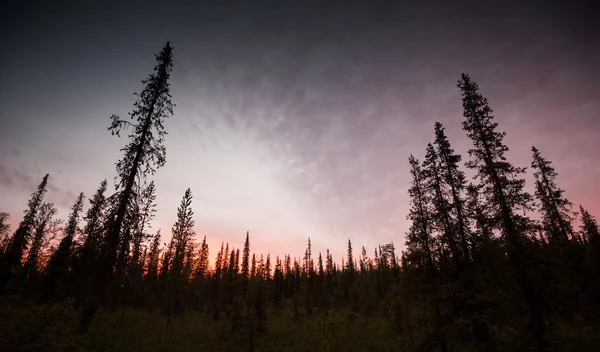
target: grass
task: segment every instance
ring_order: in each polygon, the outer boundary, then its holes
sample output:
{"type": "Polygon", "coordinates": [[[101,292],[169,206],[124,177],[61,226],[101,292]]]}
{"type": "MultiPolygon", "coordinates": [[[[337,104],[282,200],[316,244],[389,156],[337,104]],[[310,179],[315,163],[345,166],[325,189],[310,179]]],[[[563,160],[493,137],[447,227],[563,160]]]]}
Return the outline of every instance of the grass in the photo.
{"type": "MultiPolygon", "coordinates": [[[[90,351],[246,351],[250,350],[250,340],[247,328],[235,333],[231,333],[231,323],[224,318],[215,321],[206,315],[193,312],[173,320],[168,327],[165,318],[159,314],[129,310],[124,327],[119,327],[120,313],[101,312],[95,319],[83,345],[90,351]]],[[[291,317],[285,314],[270,316],[266,333],[255,337],[255,351],[397,351],[400,342],[387,321],[382,318],[365,320],[361,319],[350,321],[340,316],[314,316],[310,319],[306,318],[294,323],[291,317]]]]}

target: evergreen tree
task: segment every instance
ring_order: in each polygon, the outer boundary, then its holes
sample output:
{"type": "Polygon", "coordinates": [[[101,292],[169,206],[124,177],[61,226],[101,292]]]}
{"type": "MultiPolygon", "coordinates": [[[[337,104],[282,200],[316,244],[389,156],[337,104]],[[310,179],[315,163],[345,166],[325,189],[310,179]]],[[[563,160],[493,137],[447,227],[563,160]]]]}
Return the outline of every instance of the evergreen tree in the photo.
{"type": "MultiPolygon", "coordinates": [[[[431,342],[438,346],[441,351],[448,351],[448,338],[444,332],[442,312],[440,307],[439,280],[439,275],[433,253],[432,222],[432,215],[431,196],[426,190],[425,181],[421,163],[411,154],[409,158],[410,170],[412,178],[411,186],[408,191],[411,202],[408,218],[412,223],[406,236],[407,262],[412,268],[423,268],[423,278],[410,281],[412,285],[421,285],[430,305],[433,309],[433,321],[435,325],[435,330],[428,338],[431,342]]],[[[381,255],[377,256],[381,259],[381,255]]]]}
{"type": "Polygon", "coordinates": [[[243,252],[241,274],[244,281],[247,285],[247,283],[249,279],[249,269],[250,251],[249,236],[249,232],[248,230],[246,237],[243,252]]]}
{"type": "Polygon", "coordinates": [[[571,202],[563,196],[564,190],[557,187],[555,182],[557,174],[549,161],[543,158],[537,148],[532,147],[533,156],[532,167],[536,183],[536,190],[535,194],[541,204],[540,211],[541,209],[543,226],[553,243],[563,246],[567,245],[573,233],[572,227],[571,202]]]}
{"type": "Polygon", "coordinates": [[[84,298],[92,293],[93,274],[97,259],[102,248],[102,236],[104,229],[104,224],[107,219],[105,217],[105,211],[107,207],[107,201],[105,194],[107,187],[107,181],[104,179],[95,193],[90,200],[90,206],[84,217],[86,224],[82,232],[83,242],[74,269],[73,276],[79,285],[77,299],[78,302],[83,302],[84,298]]]}
{"type": "Polygon", "coordinates": [[[112,133],[118,135],[122,129],[133,126],[133,133],[129,134],[130,141],[122,150],[126,154],[117,164],[119,200],[117,210],[104,237],[105,247],[99,264],[94,295],[90,296],[83,311],[78,329],[80,333],[86,332],[96,309],[97,303],[97,295],[109,286],[110,280],[117,257],[117,253],[122,235],[122,226],[131,203],[134,191],[139,187],[136,181],[141,178],[145,178],[148,173],[154,173],[157,169],[165,164],[166,149],[163,142],[166,133],[163,124],[165,119],[173,114],[173,106],[171,102],[170,87],[168,82],[173,65],[171,44],[168,42],[156,57],[158,63],[153,72],[143,83],[145,87],[139,95],[130,117],[136,125],[115,115],[112,116],[112,123],[109,129],[112,133]]]}
{"type": "Polygon", "coordinates": [[[440,122],[435,122],[435,144],[437,148],[437,154],[439,157],[439,164],[442,176],[445,180],[445,184],[450,188],[451,200],[449,204],[450,209],[456,214],[456,224],[457,230],[460,240],[460,245],[462,252],[462,257],[468,260],[469,256],[468,233],[468,226],[464,211],[464,201],[461,197],[461,193],[466,189],[466,177],[463,171],[458,168],[462,157],[454,152],[446,135],[445,136],[444,128],[440,122]]]}
{"type": "MultiPolygon", "coordinates": [[[[435,269],[434,258],[432,253],[431,220],[431,210],[429,205],[430,201],[427,197],[424,187],[423,173],[419,160],[412,155],[409,157],[410,171],[412,177],[411,188],[409,188],[409,196],[411,200],[411,207],[409,211],[408,219],[412,221],[406,241],[407,251],[410,261],[415,265],[427,267],[431,275],[435,269]]],[[[375,255],[376,262],[378,262],[378,254],[376,250],[375,255]]]]}
{"type": "Polygon", "coordinates": [[[446,197],[447,192],[445,182],[444,184],[440,168],[440,159],[435,149],[432,144],[427,144],[425,159],[423,163],[423,181],[424,185],[423,192],[428,193],[434,208],[432,212],[431,225],[442,234],[440,241],[444,248],[443,249],[449,248],[450,252],[455,264],[456,268],[460,268],[460,260],[462,257],[455,237],[455,233],[452,219],[451,219],[449,202],[446,197]]]}
{"type": "Polygon", "coordinates": [[[250,280],[254,280],[256,276],[256,257],[254,253],[253,253],[252,257],[251,266],[250,276],[250,280]]]}
{"type": "Polygon", "coordinates": [[[78,225],[83,207],[84,194],[80,193],[71,209],[71,212],[64,232],[64,236],[61,240],[56,250],[51,256],[46,269],[47,274],[45,291],[47,297],[53,297],[60,281],[64,279],[69,271],[70,261],[72,257],[73,244],[76,233],[78,229],[78,225]]]}
{"type": "Polygon", "coordinates": [[[10,225],[8,222],[9,218],[10,220],[10,216],[7,212],[0,211],[0,258],[1,258],[8,244],[9,240],[10,225]]]}
{"type": "Polygon", "coordinates": [[[588,243],[593,245],[596,243],[600,244],[600,232],[598,224],[596,219],[584,208],[580,204],[581,223],[580,228],[580,232],[584,240],[588,243]]]}
{"type": "Polygon", "coordinates": [[[28,204],[28,208],[24,212],[24,217],[5,249],[4,254],[0,259],[0,291],[3,290],[11,278],[14,272],[20,270],[21,261],[24,253],[27,248],[34,222],[39,209],[43,202],[43,198],[46,191],[49,176],[47,173],[38,186],[37,191],[32,194],[28,204]]]}
{"type": "Polygon", "coordinates": [[[22,276],[21,290],[23,290],[30,280],[31,276],[36,276],[40,265],[40,256],[43,249],[48,246],[49,242],[54,238],[49,235],[54,235],[61,222],[60,220],[52,220],[57,213],[57,210],[53,203],[44,202],[40,207],[40,209],[34,221],[33,232],[33,236],[28,250],[26,259],[23,267],[22,276]]]}
{"type": "Polygon", "coordinates": [[[154,235],[149,249],[146,270],[146,279],[149,283],[149,285],[156,294],[156,285],[158,278],[160,255],[161,250],[160,245],[161,237],[160,228],[155,235],[154,235]]]}
{"type": "Polygon", "coordinates": [[[184,289],[186,278],[184,274],[185,262],[185,256],[193,242],[195,234],[193,227],[194,226],[193,213],[191,206],[192,197],[191,190],[188,188],[185,192],[177,213],[177,220],[172,229],[173,253],[173,257],[170,272],[168,291],[169,300],[167,314],[169,320],[174,308],[176,313],[181,313],[183,308],[182,296],[184,289]]]}
{"type": "Polygon", "coordinates": [[[526,235],[531,227],[531,223],[527,217],[518,213],[533,210],[533,198],[523,190],[526,181],[520,176],[525,172],[525,168],[516,167],[508,162],[505,155],[509,148],[502,142],[506,133],[497,131],[498,123],[494,122],[493,110],[489,107],[487,99],[480,94],[478,85],[467,74],[463,74],[457,86],[461,89],[465,121],[463,121],[463,128],[473,143],[473,148],[468,151],[471,158],[466,165],[477,172],[476,178],[481,181],[481,193],[488,203],[494,207],[493,218],[497,220],[496,226],[500,229],[507,246],[507,252],[515,273],[517,282],[523,291],[530,313],[530,321],[531,331],[536,339],[536,343],[539,350],[548,350],[546,322],[540,288],[533,279],[535,266],[528,252],[526,244],[527,240],[526,235]]]}

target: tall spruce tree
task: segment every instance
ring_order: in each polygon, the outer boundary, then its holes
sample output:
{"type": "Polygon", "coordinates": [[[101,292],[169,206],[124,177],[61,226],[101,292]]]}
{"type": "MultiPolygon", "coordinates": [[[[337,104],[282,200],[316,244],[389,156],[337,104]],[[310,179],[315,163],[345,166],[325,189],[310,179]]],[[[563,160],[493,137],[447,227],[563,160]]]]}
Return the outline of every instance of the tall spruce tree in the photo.
{"type": "Polygon", "coordinates": [[[10,224],[8,222],[10,218],[10,216],[7,212],[0,211],[0,262],[9,241],[10,224]]]}
{"type": "Polygon", "coordinates": [[[246,285],[250,277],[250,267],[249,269],[250,261],[250,250],[249,235],[249,231],[247,231],[246,237],[244,245],[242,261],[241,274],[246,285]]]}
{"type": "Polygon", "coordinates": [[[27,251],[27,255],[22,273],[21,292],[23,290],[33,276],[37,276],[40,265],[40,256],[42,251],[50,242],[57,231],[61,221],[53,218],[55,217],[58,211],[53,203],[44,202],[40,207],[33,226],[33,234],[30,245],[27,251]]]}
{"type": "Polygon", "coordinates": [[[505,155],[509,149],[503,142],[506,132],[497,132],[498,123],[494,121],[493,112],[488,103],[487,99],[479,93],[479,86],[466,74],[462,74],[457,86],[461,89],[464,120],[463,127],[474,146],[468,151],[471,159],[466,163],[467,167],[477,172],[476,178],[480,180],[481,192],[487,203],[495,209],[492,215],[505,241],[510,262],[513,267],[516,279],[523,292],[525,300],[530,312],[530,329],[536,340],[537,348],[542,351],[548,350],[549,346],[547,335],[546,320],[540,288],[534,279],[535,275],[535,265],[532,261],[532,257],[527,250],[527,233],[530,229],[531,223],[524,213],[533,209],[533,200],[531,195],[524,191],[525,181],[522,177],[526,168],[517,167],[508,162],[505,155]]]}
{"type": "Polygon", "coordinates": [[[120,131],[129,127],[133,127],[133,132],[128,135],[130,142],[121,150],[126,154],[117,164],[118,181],[117,186],[119,196],[117,209],[104,237],[105,249],[102,254],[97,273],[97,283],[95,293],[88,300],[82,313],[78,330],[81,334],[87,331],[97,305],[98,295],[109,285],[117,258],[117,254],[122,235],[122,226],[133,197],[134,191],[139,188],[138,179],[144,179],[149,173],[154,174],[157,168],[162,167],[166,160],[166,149],[164,145],[164,137],[166,133],[163,125],[166,118],[173,114],[173,105],[171,101],[169,79],[173,68],[172,47],[168,41],[163,49],[156,57],[157,63],[152,74],[142,82],[145,86],[134,105],[134,110],[130,113],[130,117],[134,124],[113,114],[112,123],[109,129],[113,134],[119,135],[120,131]]]}
{"type": "Polygon", "coordinates": [[[193,229],[194,224],[193,215],[194,214],[191,208],[192,196],[191,191],[188,187],[184,195],[177,212],[177,220],[172,229],[173,255],[168,286],[168,303],[167,316],[170,322],[171,314],[176,313],[181,313],[183,308],[182,298],[186,281],[186,278],[184,274],[186,254],[190,248],[194,239],[195,233],[193,229]]]}
{"type": "Polygon", "coordinates": [[[72,257],[73,243],[78,229],[78,225],[83,207],[84,194],[80,193],[71,209],[68,221],[65,228],[64,235],[59,244],[56,250],[51,256],[46,269],[46,284],[45,291],[46,297],[50,297],[54,296],[59,282],[65,278],[70,266],[72,257]]]}
{"type": "Polygon", "coordinates": [[[82,232],[82,238],[83,242],[74,269],[73,274],[78,286],[76,300],[79,302],[83,302],[85,298],[92,293],[93,275],[97,259],[102,248],[102,235],[105,228],[106,216],[105,212],[107,205],[107,199],[105,195],[107,188],[107,181],[105,178],[101,183],[96,192],[89,200],[90,205],[84,217],[86,224],[82,232]]]}
{"type": "Polygon", "coordinates": [[[453,150],[449,141],[445,133],[445,129],[441,123],[435,122],[435,144],[439,158],[439,165],[446,184],[450,189],[451,199],[449,206],[455,214],[456,218],[457,231],[459,238],[463,258],[468,260],[469,256],[468,226],[464,208],[464,201],[461,197],[462,192],[466,189],[466,177],[463,171],[459,167],[462,157],[453,150]]]}
{"type": "Polygon", "coordinates": [[[585,242],[591,245],[600,244],[600,228],[598,225],[597,221],[584,207],[580,205],[580,215],[581,219],[580,232],[585,242]]]}
{"type": "Polygon", "coordinates": [[[160,243],[161,239],[160,228],[153,237],[149,250],[148,255],[146,270],[146,280],[151,292],[157,293],[157,288],[156,286],[158,278],[160,258],[160,251],[161,253],[160,243]]]}
{"type": "Polygon", "coordinates": [[[3,256],[0,259],[0,292],[4,289],[14,273],[20,269],[24,252],[27,248],[36,216],[40,207],[43,203],[43,198],[46,191],[49,176],[47,173],[38,186],[37,191],[32,194],[28,203],[28,207],[24,212],[24,217],[7,246],[3,256]]]}
{"type": "Polygon", "coordinates": [[[434,346],[442,351],[448,351],[448,338],[444,332],[443,320],[438,289],[439,281],[439,276],[436,263],[434,259],[434,247],[432,235],[432,213],[431,196],[425,189],[425,181],[421,163],[412,155],[409,156],[410,172],[412,177],[411,186],[408,193],[411,200],[411,205],[408,217],[412,222],[406,237],[407,255],[407,261],[413,267],[417,268],[422,267],[424,270],[423,282],[413,281],[413,284],[419,284],[423,287],[423,291],[427,296],[430,303],[433,309],[433,321],[435,325],[435,329],[428,338],[434,346]]]}
{"type": "Polygon", "coordinates": [[[540,208],[542,215],[543,226],[545,230],[552,242],[561,246],[567,245],[573,233],[572,224],[572,203],[563,196],[564,190],[560,189],[556,184],[556,180],[557,174],[549,161],[542,157],[539,151],[536,147],[532,147],[533,159],[531,167],[534,171],[536,190],[535,194],[540,202],[540,208]]]}
{"type": "MultiPolygon", "coordinates": [[[[411,222],[411,226],[407,235],[406,244],[409,255],[417,266],[425,266],[431,275],[435,269],[434,257],[432,253],[433,249],[433,240],[431,236],[431,217],[430,200],[425,190],[423,172],[419,160],[410,155],[409,159],[411,178],[412,176],[411,186],[408,191],[411,202],[408,218],[411,222]]],[[[376,251],[376,261],[378,256],[376,251]]]]}
{"type": "Polygon", "coordinates": [[[460,268],[462,255],[456,238],[455,229],[450,212],[450,205],[447,199],[447,188],[440,169],[440,159],[433,145],[431,143],[427,145],[425,159],[423,163],[423,178],[424,186],[423,191],[429,194],[433,206],[433,210],[431,220],[431,224],[441,235],[442,250],[449,249],[456,268],[460,268]]]}

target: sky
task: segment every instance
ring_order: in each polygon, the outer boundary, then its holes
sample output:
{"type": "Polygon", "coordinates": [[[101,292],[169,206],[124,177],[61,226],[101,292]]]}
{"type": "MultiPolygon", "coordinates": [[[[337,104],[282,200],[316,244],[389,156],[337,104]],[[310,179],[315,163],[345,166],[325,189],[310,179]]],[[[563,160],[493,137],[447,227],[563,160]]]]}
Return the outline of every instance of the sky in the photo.
{"type": "Polygon", "coordinates": [[[55,202],[63,219],[80,191],[90,197],[105,177],[113,184],[116,163],[127,140],[112,135],[107,131],[112,113],[124,117],[132,110],[135,96],[155,64],[154,56],[169,39],[174,47],[174,70],[170,80],[175,112],[166,122],[167,163],[156,172],[157,212],[152,229],[161,228],[166,243],[176,216],[176,210],[186,188],[191,187],[198,239],[206,234],[213,256],[223,240],[240,249],[249,230],[253,251],[302,257],[309,236],[315,253],[330,248],[339,262],[350,238],[357,253],[362,245],[371,253],[376,245],[393,242],[401,249],[408,226],[409,154],[422,158],[427,143],[433,140],[433,122],[442,121],[453,146],[466,159],[470,142],[461,129],[462,109],[457,82],[462,72],[471,74],[490,103],[510,149],[508,159],[518,166],[530,166],[532,144],[554,164],[567,197],[600,217],[600,136],[600,33],[592,1],[455,1],[451,2],[333,1],[281,1],[171,1],[35,2],[2,4],[0,36],[4,48],[0,60],[0,209],[11,213],[13,225],[20,220],[28,198],[46,172],[51,175],[47,200],[55,202]]]}

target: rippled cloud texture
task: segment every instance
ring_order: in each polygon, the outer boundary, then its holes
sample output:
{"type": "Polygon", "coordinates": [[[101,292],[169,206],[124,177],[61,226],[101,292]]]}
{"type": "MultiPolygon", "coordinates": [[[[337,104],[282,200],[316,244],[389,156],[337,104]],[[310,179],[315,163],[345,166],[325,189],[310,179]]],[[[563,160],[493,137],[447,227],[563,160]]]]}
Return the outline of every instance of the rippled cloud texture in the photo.
{"type": "Polygon", "coordinates": [[[48,198],[56,203],[64,218],[78,191],[91,196],[103,178],[115,177],[114,165],[126,140],[113,137],[106,131],[111,113],[126,116],[154,63],[153,56],[170,39],[175,48],[175,68],[171,82],[176,115],[167,122],[167,165],[156,174],[158,213],[153,225],[168,235],[185,188],[192,187],[197,232],[208,237],[213,255],[223,239],[240,248],[246,230],[250,230],[255,251],[301,255],[309,235],[317,252],[331,247],[339,261],[349,237],[357,249],[393,241],[401,247],[407,227],[408,154],[423,155],[426,144],[433,139],[433,121],[443,122],[455,148],[466,158],[469,141],[461,130],[461,102],[456,83],[462,71],[470,73],[490,102],[501,128],[506,129],[511,161],[520,166],[529,166],[531,145],[536,145],[560,173],[559,181],[570,199],[600,216],[600,193],[598,153],[600,146],[600,51],[594,41],[600,31],[583,4],[537,6],[527,2],[457,2],[453,5],[401,6],[388,2],[367,5],[314,5],[308,1],[262,2],[229,6],[185,5],[174,2],[106,3],[92,6],[73,1],[69,6],[41,5],[5,9],[0,91],[0,208],[9,212],[17,222],[29,196],[45,172],[52,176],[48,198]]]}

